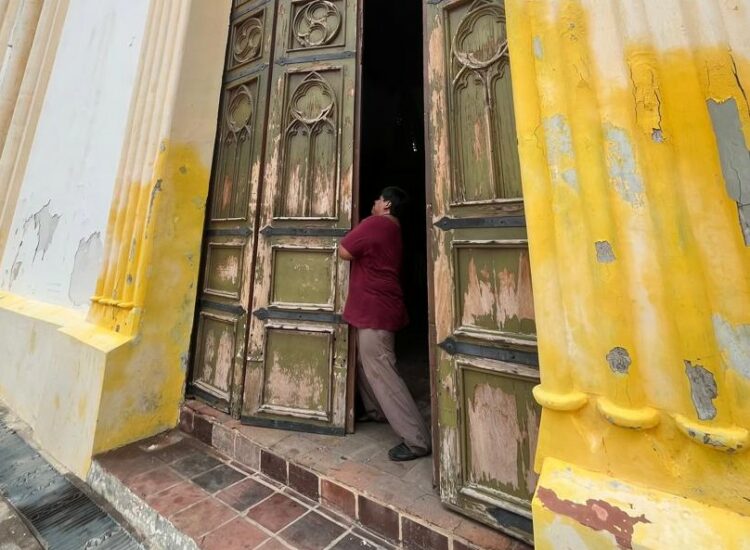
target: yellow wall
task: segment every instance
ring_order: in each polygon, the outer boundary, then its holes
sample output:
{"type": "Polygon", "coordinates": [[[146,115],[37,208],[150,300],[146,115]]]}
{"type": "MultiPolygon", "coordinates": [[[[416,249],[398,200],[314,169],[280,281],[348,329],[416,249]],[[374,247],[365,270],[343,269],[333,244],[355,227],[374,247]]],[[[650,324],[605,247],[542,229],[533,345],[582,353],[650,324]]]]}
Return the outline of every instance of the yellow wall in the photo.
{"type": "MultiPolygon", "coordinates": [[[[506,1],[515,102],[534,287],[542,381],[534,395],[544,408],[536,462],[542,473],[539,490],[568,490],[556,477],[544,473],[552,458],[575,467],[580,482],[598,472],[629,483],[745,514],[750,513],[750,462],[747,452],[750,417],[750,246],[750,206],[750,110],[745,91],[750,89],[750,43],[745,32],[750,21],[750,1],[695,2],[632,0],[506,1]]],[[[546,513],[537,493],[534,530],[539,539],[560,515],[546,513]]],[[[584,506],[597,487],[566,495],[584,506]]],[[[637,535],[645,524],[634,526],[637,535]]]]}

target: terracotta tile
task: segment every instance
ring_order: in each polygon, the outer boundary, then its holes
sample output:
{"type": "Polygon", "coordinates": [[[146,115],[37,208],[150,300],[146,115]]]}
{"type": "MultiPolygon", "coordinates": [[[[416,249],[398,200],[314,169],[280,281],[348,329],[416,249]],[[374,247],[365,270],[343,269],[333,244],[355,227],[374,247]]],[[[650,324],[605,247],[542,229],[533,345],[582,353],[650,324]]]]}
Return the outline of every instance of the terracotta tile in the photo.
{"type": "Polygon", "coordinates": [[[228,457],[234,458],[235,450],[235,444],[236,432],[220,424],[216,424],[213,429],[211,446],[228,457]]]}
{"type": "Polygon", "coordinates": [[[208,492],[213,493],[236,483],[245,478],[245,474],[225,464],[222,464],[214,468],[191,479],[193,482],[208,492]]]}
{"type": "Polygon", "coordinates": [[[164,466],[136,476],[127,484],[130,490],[142,498],[158,493],[170,487],[180,483],[184,480],[168,466],[164,466]]]}
{"type": "Polygon", "coordinates": [[[248,517],[273,532],[277,532],[299,517],[307,511],[307,508],[295,501],[284,495],[277,493],[251,508],[247,513],[248,517]]]}
{"type": "Polygon", "coordinates": [[[239,434],[257,445],[261,447],[269,448],[283,439],[290,436],[291,432],[283,430],[246,425],[242,425],[237,428],[239,434]]]}
{"type": "Polygon", "coordinates": [[[218,466],[222,463],[215,458],[196,449],[194,453],[179,460],[173,463],[172,466],[177,472],[188,478],[192,478],[218,466]]]}
{"type": "Polygon", "coordinates": [[[464,519],[464,517],[448,509],[441,503],[440,498],[436,495],[424,495],[412,503],[408,508],[409,515],[413,516],[421,522],[435,526],[445,531],[452,532],[464,519]]]}
{"type": "Polygon", "coordinates": [[[166,463],[171,463],[196,453],[197,449],[196,445],[192,439],[187,437],[177,442],[155,451],[151,454],[166,463]]]}
{"type": "Polygon", "coordinates": [[[355,494],[343,487],[328,480],[324,479],[321,482],[321,502],[325,505],[341,512],[353,518],[356,518],[356,499],[355,494]]]}
{"type": "Polygon", "coordinates": [[[190,436],[188,436],[178,430],[174,429],[159,434],[139,441],[137,446],[146,453],[152,454],[162,449],[172,445],[190,436]]]}
{"type": "Polygon", "coordinates": [[[219,525],[223,524],[236,516],[236,512],[229,507],[214,498],[209,497],[180,512],[173,515],[170,520],[177,529],[194,538],[200,537],[215,529],[219,525]]]}
{"type": "Polygon", "coordinates": [[[281,532],[279,536],[289,543],[293,546],[302,550],[321,550],[330,545],[333,541],[344,533],[346,529],[333,522],[313,511],[303,516],[281,532]]]}
{"type": "Polygon", "coordinates": [[[398,541],[399,537],[399,518],[397,512],[360,495],[358,498],[359,518],[360,522],[366,527],[391,540],[398,541]]]}
{"type": "Polygon", "coordinates": [[[279,482],[267,476],[262,473],[257,473],[253,477],[262,483],[270,487],[271,487],[280,492],[286,489],[287,487],[286,485],[279,482]]]}
{"type": "Polygon", "coordinates": [[[319,500],[319,481],[317,475],[294,464],[289,463],[289,486],[300,493],[315,501],[319,500]]]}
{"type": "Polygon", "coordinates": [[[131,480],[136,476],[157,468],[164,464],[156,458],[134,445],[131,445],[97,457],[97,461],[108,471],[126,483],[131,480]]]}
{"type": "Polygon", "coordinates": [[[354,534],[349,533],[330,548],[333,550],[377,550],[379,547],[372,543],[354,534]]]}
{"type": "Polygon", "coordinates": [[[276,538],[270,538],[270,539],[259,547],[258,550],[289,550],[289,546],[288,546],[276,538]]]}
{"type": "Polygon", "coordinates": [[[408,510],[416,500],[425,494],[416,486],[408,485],[403,482],[403,480],[386,473],[381,473],[375,481],[359,490],[382,502],[386,502],[395,508],[404,510],[408,510]]]}
{"type": "Polygon", "coordinates": [[[233,467],[245,473],[249,476],[251,476],[257,473],[257,470],[252,469],[241,463],[233,460],[229,464],[233,467]]]}
{"type": "Polygon", "coordinates": [[[284,459],[274,454],[264,450],[261,450],[261,472],[267,475],[273,479],[283,484],[287,484],[287,464],[284,459]]]}
{"type": "Polygon", "coordinates": [[[347,458],[342,458],[341,453],[336,453],[330,450],[324,448],[315,452],[301,455],[295,457],[294,461],[301,466],[308,468],[317,472],[318,474],[327,475],[333,470],[340,467],[348,462],[347,458]]]}
{"type": "Polygon", "coordinates": [[[235,442],[235,452],[234,456],[235,460],[256,471],[260,471],[260,458],[261,448],[250,440],[240,434],[237,434],[235,442]]]}
{"type": "Polygon", "coordinates": [[[431,459],[425,460],[420,459],[413,462],[416,463],[414,468],[402,478],[406,482],[416,485],[425,492],[431,492],[435,490],[435,486],[433,483],[433,464],[431,459]]]}
{"type": "Polygon", "coordinates": [[[146,502],[159,513],[165,517],[169,517],[182,510],[208,497],[207,493],[191,482],[185,481],[160,493],[146,497],[146,502]]]}
{"type": "Polygon", "coordinates": [[[275,444],[270,448],[274,453],[287,459],[293,459],[299,456],[307,456],[311,454],[315,454],[325,447],[318,442],[311,438],[311,434],[303,433],[292,433],[275,444]]]}
{"type": "Polygon", "coordinates": [[[408,550],[448,550],[448,538],[426,526],[415,522],[407,518],[402,517],[402,543],[404,548],[408,550]]]}
{"type": "Polygon", "coordinates": [[[274,490],[252,479],[245,480],[217,493],[216,497],[233,507],[236,510],[243,511],[256,504],[270,495],[274,490]]]}
{"type": "Polygon", "coordinates": [[[200,544],[202,550],[248,550],[253,549],[269,538],[264,532],[243,518],[237,518],[221,526],[204,537],[200,544]]]}
{"type": "Polygon", "coordinates": [[[395,550],[396,547],[394,545],[382,538],[377,536],[373,533],[364,529],[356,526],[352,528],[352,534],[364,539],[370,543],[381,548],[388,550],[395,550]]]}
{"type": "Polygon", "coordinates": [[[319,503],[307,497],[288,487],[284,487],[280,492],[294,499],[299,501],[309,508],[315,508],[319,503]]]}
{"type": "Polygon", "coordinates": [[[213,427],[213,423],[208,420],[204,417],[200,415],[194,415],[193,430],[192,435],[197,439],[210,446],[212,442],[213,427]]]}
{"type": "Polygon", "coordinates": [[[474,547],[466,544],[460,541],[454,539],[453,544],[453,550],[478,550],[474,547]]]}
{"type": "Polygon", "coordinates": [[[192,409],[185,407],[180,409],[179,429],[188,434],[193,433],[193,419],[194,413],[192,409]]]}
{"type": "Polygon", "coordinates": [[[350,461],[346,461],[340,465],[331,469],[327,476],[335,479],[339,484],[361,490],[367,490],[376,486],[378,481],[384,474],[373,467],[350,461]]]}
{"type": "Polygon", "coordinates": [[[322,515],[327,518],[334,522],[344,526],[350,526],[352,523],[352,518],[345,516],[326,507],[322,506],[318,506],[315,510],[322,515]]]}
{"type": "Polygon", "coordinates": [[[462,520],[454,531],[454,535],[480,548],[488,550],[511,550],[516,540],[500,532],[467,518],[462,520]]]}

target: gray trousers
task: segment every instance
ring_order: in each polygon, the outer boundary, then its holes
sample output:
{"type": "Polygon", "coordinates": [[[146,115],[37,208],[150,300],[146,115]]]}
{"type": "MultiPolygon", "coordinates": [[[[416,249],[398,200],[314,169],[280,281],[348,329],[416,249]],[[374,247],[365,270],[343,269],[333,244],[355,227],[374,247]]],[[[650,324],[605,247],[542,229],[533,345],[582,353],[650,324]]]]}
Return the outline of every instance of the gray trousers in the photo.
{"type": "Polygon", "coordinates": [[[357,329],[360,360],[357,365],[358,373],[358,386],[366,412],[370,417],[381,419],[385,417],[393,429],[404,441],[409,448],[416,452],[431,450],[430,434],[413,398],[396,368],[395,337],[394,332],[372,329],[357,329]]]}

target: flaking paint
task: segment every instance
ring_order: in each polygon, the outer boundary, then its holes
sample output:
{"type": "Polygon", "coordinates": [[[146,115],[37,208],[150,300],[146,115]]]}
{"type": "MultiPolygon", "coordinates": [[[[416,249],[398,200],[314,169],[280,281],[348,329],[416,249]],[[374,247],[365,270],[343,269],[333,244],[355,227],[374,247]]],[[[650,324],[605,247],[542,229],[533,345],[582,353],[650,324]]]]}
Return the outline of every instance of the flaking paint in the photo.
{"type": "MultiPolygon", "coordinates": [[[[746,452],[749,420],[747,363],[750,317],[750,258],[738,217],[738,203],[729,193],[722,166],[722,153],[709,108],[710,102],[738,105],[737,125],[744,137],[734,156],[743,162],[750,129],[750,114],[744,92],[750,84],[750,48],[744,30],[750,18],[748,2],[609,2],[565,0],[546,2],[508,0],[507,10],[514,92],[538,330],[544,408],[536,464],[538,469],[556,458],[573,468],[584,467],[580,480],[590,480],[595,472],[606,472],[621,489],[633,482],[633,492],[663,491],[701,509],[701,524],[648,512],[650,539],[640,539],[641,548],[660,548],[659,533],[692,548],[719,541],[726,547],[740,547],[738,532],[748,533],[742,521],[731,534],[718,514],[736,512],[747,515],[750,465],[746,452]],[[705,420],[698,420],[684,361],[713,373],[718,391],[705,420]],[[632,360],[625,376],[604,359],[615,346],[626,350],[632,360]],[[572,152],[561,156],[560,124],[549,126],[549,121],[565,120],[570,129],[572,152]],[[573,158],[580,193],[557,184],[573,158]],[[609,242],[616,258],[605,262],[590,247],[599,240],[609,242]],[[541,59],[535,54],[537,38],[545,54],[541,59]]],[[[538,547],[552,547],[543,534],[560,515],[534,508],[538,547]]],[[[600,497],[601,486],[582,481],[577,503],[600,497]]],[[[590,546],[603,545],[589,529],[562,519],[590,546]]],[[[644,523],[634,529],[634,544],[644,523]]]]}

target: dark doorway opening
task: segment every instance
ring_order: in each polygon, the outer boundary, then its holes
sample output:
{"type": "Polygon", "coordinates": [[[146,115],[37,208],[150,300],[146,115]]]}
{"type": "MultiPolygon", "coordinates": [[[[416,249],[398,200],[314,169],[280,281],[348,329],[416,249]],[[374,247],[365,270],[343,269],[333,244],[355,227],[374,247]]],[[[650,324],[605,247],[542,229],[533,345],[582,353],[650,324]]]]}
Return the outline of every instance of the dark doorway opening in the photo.
{"type": "Polygon", "coordinates": [[[411,324],[397,334],[397,353],[399,369],[428,423],[430,411],[426,217],[423,91],[422,23],[421,2],[397,0],[377,0],[364,5],[361,107],[360,183],[359,187],[360,219],[370,215],[372,204],[384,186],[394,185],[403,188],[410,196],[409,212],[402,221],[404,251],[402,285],[411,324]]]}

